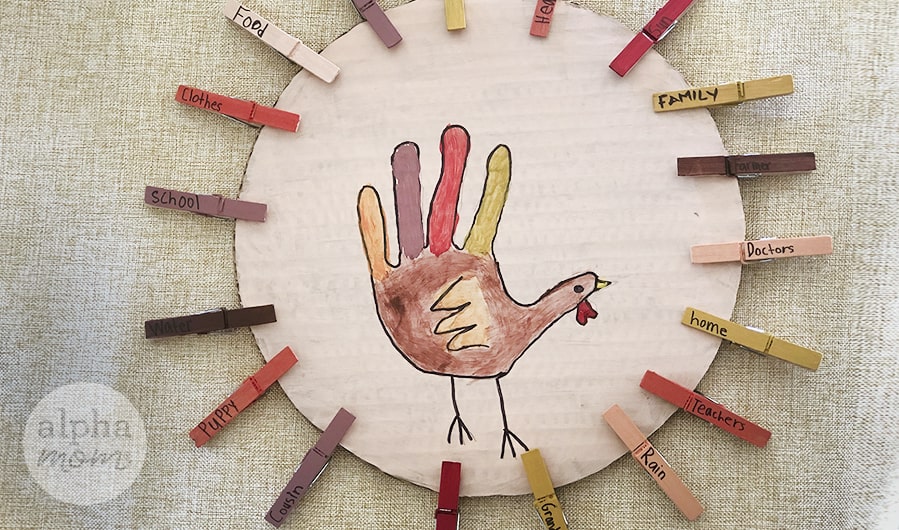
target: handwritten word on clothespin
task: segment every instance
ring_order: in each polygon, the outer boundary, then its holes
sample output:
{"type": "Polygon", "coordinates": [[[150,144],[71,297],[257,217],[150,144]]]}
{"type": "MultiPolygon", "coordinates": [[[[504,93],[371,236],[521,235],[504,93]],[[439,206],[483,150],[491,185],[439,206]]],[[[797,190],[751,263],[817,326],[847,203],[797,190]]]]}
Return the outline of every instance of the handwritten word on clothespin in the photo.
{"type": "Polygon", "coordinates": [[[226,96],[184,85],[179,85],[175,98],[179,102],[183,104],[217,113],[252,126],[261,126],[265,125],[292,132],[297,132],[301,116],[297,114],[261,105],[255,102],[226,96]]]}
{"type": "Polygon", "coordinates": [[[797,153],[768,154],[733,156],[719,156],[681,157],[677,159],[677,171],[679,176],[694,176],[698,177],[711,176],[755,177],[765,175],[792,173],[816,170],[815,154],[811,152],[797,153]]]}
{"type": "Polygon", "coordinates": [[[693,88],[664,92],[654,93],[652,97],[653,111],[660,112],[724,105],[737,104],[747,101],[791,94],[794,89],[792,75],[786,75],[757,80],[697,88],[693,88]]]}
{"type": "Polygon", "coordinates": [[[521,457],[535,500],[533,504],[541,519],[548,530],[568,530],[567,522],[556,494],[548,471],[539,449],[532,449],[522,454],[521,457]]]}
{"type": "Polygon", "coordinates": [[[445,6],[445,10],[446,26],[449,31],[465,29],[466,25],[466,21],[464,5],[464,0],[444,0],[445,6]]]}
{"type": "Polygon", "coordinates": [[[704,510],[702,506],[667,462],[652,445],[624,411],[616,403],[603,414],[605,420],[624,443],[632,455],[651,476],[687,519],[694,520],[698,518],[704,510]]]}
{"type": "Polygon", "coordinates": [[[615,58],[608,66],[620,76],[625,76],[628,72],[648,51],[654,45],[664,38],[674,27],[683,13],[692,5],[693,0],[669,0],[652,18],[643,28],[615,58]]]}
{"type": "Polygon", "coordinates": [[[461,474],[461,462],[443,461],[442,465],[437,509],[435,510],[436,530],[457,530],[459,526],[459,497],[461,474]]]}
{"type": "Polygon", "coordinates": [[[316,444],[305,455],[295,473],[265,516],[266,520],[274,526],[279,527],[296,505],[305,495],[327,466],[333,453],[349,428],[355,420],[355,416],[347,411],[341,408],[324,431],[316,444]]]}
{"type": "Polygon", "coordinates": [[[680,385],[652,371],[646,371],[640,385],[644,389],[690,413],[734,435],[759,447],[764,447],[768,442],[771,436],[771,432],[732,412],[723,406],[701,394],[680,385]]]}
{"type": "Polygon", "coordinates": [[[260,222],[264,222],[266,218],[267,206],[264,204],[224,198],[220,195],[203,195],[182,192],[150,186],[146,186],[145,191],[145,203],[150,206],[167,209],[185,211],[208,216],[260,222]]]}
{"type": "Polygon", "coordinates": [[[264,393],[273,383],[287,372],[298,361],[290,347],[285,347],[258,371],[249,377],[224,401],[211,413],[205,418],[190,432],[190,436],[194,441],[197,447],[201,447],[228,424],[237,414],[247,408],[264,393]]]}
{"type": "Polygon", "coordinates": [[[833,250],[832,236],[814,236],[795,238],[771,238],[747,241],[691,246],[691,262],[695,264],[701,264],[739,261],[743,263],[757,262],[783,258],[832,254],[833,250]]]}
{"type": "Polygon", "coordinates": [[[547,37],[556,5],[556,0],[537,0],[530,30],[530,35],[540,37],[547,37]]]}
{"type": "Polygon", "coordinates": [[[339,72],[339,68],[333,63],[306,46],[300,41],[268,21],[236,0],[226,0],[223,10],[225,17],[247,30],[291,61],[307,70],[324,81],[330,83],[335,79],[339,72]]]}
{"type": "Polygon", "coordinates": [[[777,358],[810,370],[817,370],[822,358],[822,353],[776,338],[771,334],[755,328],[746,327],[696,309],[691,307],[687,307],[682,318],[682,324],[718,337],[743,347],[752,351],[777,358]]]}
{"type": "Polygon", "coordinates": [[[391,48],[402,41],[402,37],[378,4],[376,0],[351,0],[359,13],[370,25],[378,37],[380,38],[387,48],[391,48]]]}
{"type": "Polygon", "coordinates": [[[223,308],[212,310],[198,314],[145,321],[145,337],[149,339],[178,336],[193,334],[204,334],[209,332],[276,322],[275,310],[273,305],[266,305],[230,310],[223,308]]]}

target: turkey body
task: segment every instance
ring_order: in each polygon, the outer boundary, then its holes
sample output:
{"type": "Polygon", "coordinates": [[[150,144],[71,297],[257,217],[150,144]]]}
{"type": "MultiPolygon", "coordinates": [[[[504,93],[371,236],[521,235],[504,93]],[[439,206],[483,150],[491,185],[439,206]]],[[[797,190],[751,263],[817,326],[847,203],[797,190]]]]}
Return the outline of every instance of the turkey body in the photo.
{"type": "Polygon", "coordinates": [[[533,304],[523,305],[514,300],[505,289],[498,264],[492,256],[476,256],[453,247],[437,257],[427,251],[389,275],[383,282],[373,282],[377,310],[385,331],[398,351],[418,369],[428,373],[471,378],[501,377],[509,372],[514,364],[534,341],[552,324],[595,290],[596,275],[588,273],[567,280],[554,287],[533,304]]]}

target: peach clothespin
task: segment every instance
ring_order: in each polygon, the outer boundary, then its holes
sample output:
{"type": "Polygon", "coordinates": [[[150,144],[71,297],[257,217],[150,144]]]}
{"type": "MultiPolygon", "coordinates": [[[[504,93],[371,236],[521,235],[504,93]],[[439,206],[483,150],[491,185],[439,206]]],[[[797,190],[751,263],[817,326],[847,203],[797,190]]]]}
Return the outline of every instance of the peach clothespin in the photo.
{"type": "Polygon", "coordinates": [[[539,449],[532,449],[522,454],[521,459],[535,499],[533,504],[542,521],[548,530],[568,530],[567,522],[548,471],[539,449]]]}
{"type": "Polygon", "coordinates": [[[707,333],[741,346],[754,352],[774,357],[813,371],[819,367],[822,357],[822,353],[776,338],[771,334],[759,329],[747,327],[715,316],[688,306],[682,317],[682,324],[707,333]]]}
{"type": "Polygon", "coordinates": [[[402,42],[402,37],[392,23],[378,4],[376,0],[351,0],[354,6],[362,17],[368,22],[376,34],[388,49],[402,42]]]}
{"type": "Polygon", "coordinates": [[[290,35],[261,16],[235,0],[227,0],[224,5],[223,12],[225,16],[264,42],[290,60],[326,82],[331,83],[339,73],[339,67],[303,44],[299,39],[290,35]]]}
{"type": "Polygon", "coordinates": [[[461,474],[461,463],[450,461],[442,461],[440,484],[438,495],[438,506],[435,512],[436,526],[436,530],[457,530],[459,526],[459,497],[461,474]]]}
{"type": "Polygon", "coordinates": [[[240,412],[247,408],[264,393],[271,385],[288,371],[298,361],[290,347],[285,347],[258,371],[246,379],[235,392],[234,392],[192,430],[189,435],[194,441],[197,447],[201,447],[223,428],[240,412]]]}
{"type": "Polygon", "coordinates": [[[537,0],[530,30],[530,35],[540,37],[547,37],[549,32],[556,4],[556,0],[537,0]]]}
{"type": "Polygon", "coordinates": [[[652,371],[646,371],[640,384],[642,388],[701,419],[759,447],[765,447],[771,436],[771,432],[744,418],[732,412],[722,405],[699,393],[682,386],[652,371]]]}
{"type": "Polygon", "coordinates": [[[656,93],[652,95],[653,111],[662,112],[741,103],[745,101],[791,94],[794,89],[792,75],[785,75],[770,78],[712,86],[682,89],[656,93]]]}
{"type": "Polygon", "coordinates": [[[815,236],[811,237],[787,238],[769,238],[739,242],[699,245],[691,246],[691,262],[695,264],[702,264],[738,261],[744,263],[767,261],[774,259],[832,254],[833,250],[832,236],[815,236]]]}
{"type": "Polygon", "coordinates": [[[229,310],[224,308],[216,309],[197,314],[184,316],[145,321],[145,337],[149,339],[196,334],[205,334],[209,332],[276,322],[275,310],[273,305],[265,305],[229,310]]]}
{"type": "Polygon", "coordinates": [[[810,151],[800,153],[764,154],[735,156],[720,156],[678,157],[677,162],[678,176],[695,176],[699,177],[713,176],[754,177],[764,175],[781,174],[802,172],[816,170],[815,154],[810,151]]]}
{"type": "Polygon", "coordinates": [[[297,132],[301,116],[297,114],[261,105],[255,102],[226,96],[184,85],[179,85],[175,100],[183,104],[217,113],[252,126],[261,126],[265,125],[292,132],[297,132]]]}
{"type": "Polygon", "coordinates": [[[183,192],[150,186],[146,186],[145,191],[145,203],[150,206],[166,209],[185,211],[213,217],[245,220],[259,222],[264,222],[266,218],[267,206],[264,204],[225,198],[220,195],[203,195],[183,192]]]}
{"type": "Polygon", "coordinates": [[[329,424],[316,444],[305,455],[296,471],[275,502],[266,514],[265,519],[275,527],[279,527],[299,501],[305,496],[309,489],[321,475],[328,464],[333,453],[352,424],[355,420],[355,416],[341,407],[329,424]]]}
{"type": "Polygon", "coordinates": [[[466,21],[464,5],[464,0],[444,0],[445,6],[445,10],[446,26],[449,31],[465,29],[466,25],[466,21]]]}
{"type": "Polygon", "coordinates": [[[605,420],[624,443],[633,456],[652,477],[688,520],[692,521],[698,518],[704,510],[702,506],[667,462],[658,452],[629,417],[616,403],[602,415],[605,420]]]}

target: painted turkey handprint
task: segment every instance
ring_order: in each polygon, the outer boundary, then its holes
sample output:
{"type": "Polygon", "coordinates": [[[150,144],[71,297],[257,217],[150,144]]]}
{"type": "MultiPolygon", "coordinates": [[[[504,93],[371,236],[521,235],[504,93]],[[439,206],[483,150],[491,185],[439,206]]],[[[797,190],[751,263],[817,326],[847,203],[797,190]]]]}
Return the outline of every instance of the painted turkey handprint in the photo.
{"type": "Polygon", "coordinates": [[[559,282],[531,304],[521,304],[508,293],[492,249],[511,179],[511,154],[508,146],[498,145],[488,156],[486,179],[478,211],[461,249],[454,244],[453,237],[458,221],[457,206],[471,141],[464,127],[451,125],[441,135],[442,170],[431,202],[425,233],[422,222],[419,147],[412,141],[397,145],[392,156],[396,220],[400,255],[397,265],[390,262],[385,216],[377,190],[369,185],[362,188],[358,197],[359,225],[370,271],[375,303],[380,322],[395,348],[414,367],[426,373],[449,377],[454,413],[447,436],[448,443],[457,432],[460,445],[473,437],[461,417],[456,400],[455,378],[495,379],[503,427],[500,458],[505,457],[507,445],[512,456],[516,456],[516,444],[527,450],[527,445],[509,429],[500,382],[534,341],[565,314],[576,310],[576,320],[583,325],[597,314],[586,298],[611,284],[590,271],[559,282]]]}

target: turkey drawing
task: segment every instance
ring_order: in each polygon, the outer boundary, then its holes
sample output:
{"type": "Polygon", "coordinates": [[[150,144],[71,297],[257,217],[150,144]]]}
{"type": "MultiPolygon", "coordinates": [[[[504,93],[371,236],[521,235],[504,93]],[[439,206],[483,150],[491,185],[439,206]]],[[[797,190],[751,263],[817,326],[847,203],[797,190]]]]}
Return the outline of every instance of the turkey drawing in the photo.
{"type": "Polygon", "coordinates": [[[448,430],[447,443],[451,443],[455,431],[460,444],[474,439],[460,415],[456,399],[455,378],[495,379],[503,425],[500,459],[505,457],[507,445],[512,457],[516,456],[516,443],[527,451],[527,445],[509,429],[500,381],[536,339],[565,314],[574,311],[581,326],[597,315],[586,298],[596,291],[611,284],[589,271],[560,282],[530,304],[521,304],[508,294],[492,249],[511,178],[511,155],[508,146],[498,145],[488,156],[486,180],[477,213],[461,249],[454,244],[453,237],[458,221],[457,205],[470,145],[470,136],[462,126],[450,125],[443,131],[440,143],[442,170],[431,202],[425,234],[422,220],[419,147],[409,141],[397,145],[391,158],[399,252],[398,264],[391,264],[384,212],[376,189],[365,185],[358,194],[358,218],[364,249],[368,262],[377,314],[385,332],[398,352],[420,372],[450,377],[451,397],[455,415],[448,430]]]}

